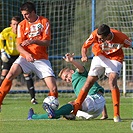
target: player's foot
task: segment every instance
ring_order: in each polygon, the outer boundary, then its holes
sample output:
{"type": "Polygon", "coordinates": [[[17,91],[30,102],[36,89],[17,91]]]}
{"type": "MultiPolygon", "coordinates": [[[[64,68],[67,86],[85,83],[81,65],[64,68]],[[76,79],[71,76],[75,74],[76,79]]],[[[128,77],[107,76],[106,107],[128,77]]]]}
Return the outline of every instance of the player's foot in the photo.
{"type": "Polygon", "coordinates": [[[121,120],[120,116],[114,116],[114,122],[121,122],[121,120]]]}
{"type": "Polygon", "coordinates": [[[30,107],[28,114],[27,120],[31,120],[34,113],[33,109],[31,108],[30,107]]]}
{"type": "Polygon", "coordinates": [[[103,116],[99,119],[102,120],[108,119],[108,116],[103,116]]]}
{"type": "Polygon", "coordinates": [[[35,98],[32,98],[31,101],[32,104],[38,104],[38,103],[35,98]]]}
{"type": "Polygon", "coordinates": [[[46,112],[48,113],[48,117],[50,118],[54,118],[55,116],[55,112],[54,111],[47,103],[43,103],[43,107],[46,112]]]}
{"type": "Polygon", "coordinates": [[[76,118],[77,117],[73,114],[68,114],[70,115],[64,115],[63,117],[67,119],[68,120],[75,120],[76,118]]]}

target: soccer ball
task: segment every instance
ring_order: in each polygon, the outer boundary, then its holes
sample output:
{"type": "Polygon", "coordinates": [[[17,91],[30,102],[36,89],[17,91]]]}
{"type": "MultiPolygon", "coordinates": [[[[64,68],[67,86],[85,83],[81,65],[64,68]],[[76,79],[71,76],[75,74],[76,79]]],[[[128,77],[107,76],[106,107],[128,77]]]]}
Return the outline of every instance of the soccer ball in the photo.
{"type": "MultiPolygon", "coordinates": [[[[47,97],[43,100],[43,105],[44,105],[44,103],[47,103],[53,110],[57,110],[59,106],[59,103],[58,98],[57,98],[53,96],[49,96],[47,97]]],[[[43,107],[45,111],[45,109],[44,106],[43,107]]]]}

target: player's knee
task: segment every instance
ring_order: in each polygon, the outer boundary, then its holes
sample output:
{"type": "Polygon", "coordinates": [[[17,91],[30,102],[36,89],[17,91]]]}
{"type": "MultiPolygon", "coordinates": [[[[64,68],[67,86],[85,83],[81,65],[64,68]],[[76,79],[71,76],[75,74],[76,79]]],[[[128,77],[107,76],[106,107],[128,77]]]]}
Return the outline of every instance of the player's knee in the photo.
{"type": "Polygon", "coordinates": [[[109,86],[111,89],[118,88],[117,83],[118,82],[109,81],[109,86]]]}
{"type": "Polygon", "coordinates": [[[32,79],[31,75],[27,75],[29,76],[24,76],[25,80],[27,81],[31,79],[32,79]]]}

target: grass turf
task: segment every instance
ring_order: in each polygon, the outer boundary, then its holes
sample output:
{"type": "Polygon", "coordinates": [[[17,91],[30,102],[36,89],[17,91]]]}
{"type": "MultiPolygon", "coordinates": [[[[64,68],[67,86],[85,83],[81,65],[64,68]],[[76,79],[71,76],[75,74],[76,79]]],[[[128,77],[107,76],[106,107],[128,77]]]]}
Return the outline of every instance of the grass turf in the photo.
{"type": "MultiPolygon", "coordinates": [[[[111,96],[109,95],[105,96],[106,100],[106,104],[109,117],[107,120],[100,120],[101,115],[97,119],[89,120],[84,120],[78,119],[74,121],[69,121],[62,118],[57,120],[33,120],[27,121],[27,116],[29,108],[33,108],[35,112],[40,114],[45,113],[43,109],[42,108],[42,102],[44,98],[44,95],[40,94],[36,94],[39,104],[33,106],[30,102],[29,95],[27,94],[8,94],[5,99],[2,106],[2,111],[0,114],[0,133],[128,133],[133,132],[130,127],[132,120],[133,111],[132,104],[133,101],[131,96],[129,97],[125,97],[121,96],[121,114],[122,122],[118,123],[114,123],[113,120],[113,112],[111,96]]],[[[75,99],[75,97],[71,94],[59,94],[60,107],[63,104],[75,99]]]]}

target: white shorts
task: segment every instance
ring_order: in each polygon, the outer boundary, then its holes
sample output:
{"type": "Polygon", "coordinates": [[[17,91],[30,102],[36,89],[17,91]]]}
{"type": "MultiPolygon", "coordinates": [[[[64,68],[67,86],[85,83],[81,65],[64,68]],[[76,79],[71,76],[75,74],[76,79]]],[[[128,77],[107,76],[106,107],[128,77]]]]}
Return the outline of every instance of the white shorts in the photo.
{"type": "Polygon", "coordinates": [[[19,56],[14,63],[15,64],[19,64],[21,67],[24,73],[29,73],[33,72],[34,73],[41,79],[51,76],[55,76],[51,66],[51,64],[49,60],[42,59],[40,60],[36,60],[33,62],[29,62],[24,58],[21,56],[19,56]]]}
{"type": "Polygon", "coordinates": [[[123,65],[119,62],[115,60],[111,60],[102,55],[98,55],[100,56],[94,56],[92,60],[90,69],[88,75],[91,76],[96,76],[100,77],[105,71],[105,74],[108,78],[109,73],[113,72],[118,74],[119,76],[121,71],[122,66],[123,65]]]}
{"type": "Polygon", "coordinates": [[[87,119],[92,119],[98,117],[102,112],[104,108],[105,103],[105,99],[102,95],[96,94],[91,96],[88,95],[82,104],[82,111],[78,110],[77,114],[76,115],[77,117],[81,117],[87,119]]]}

